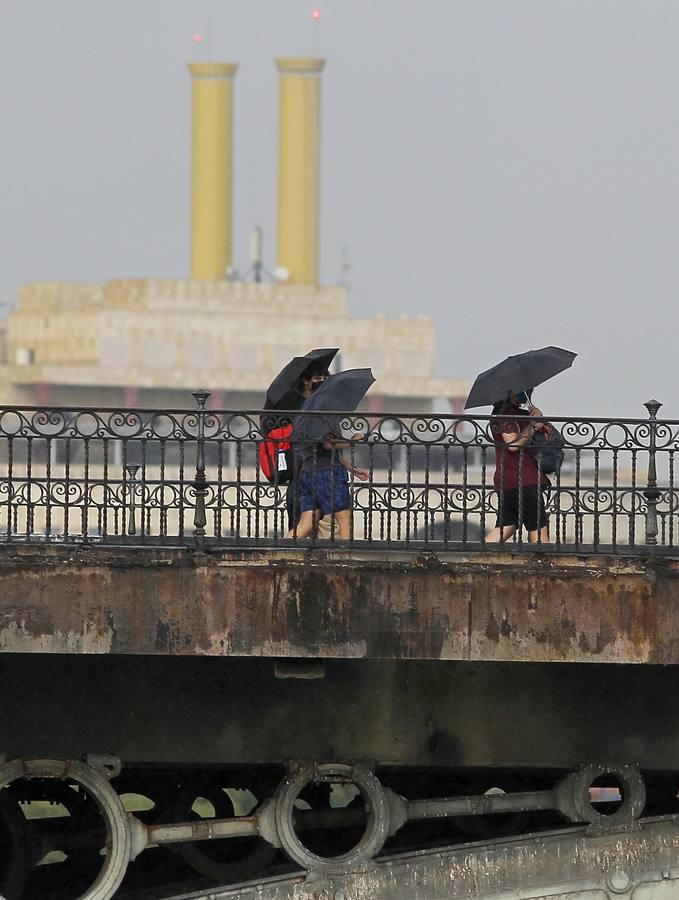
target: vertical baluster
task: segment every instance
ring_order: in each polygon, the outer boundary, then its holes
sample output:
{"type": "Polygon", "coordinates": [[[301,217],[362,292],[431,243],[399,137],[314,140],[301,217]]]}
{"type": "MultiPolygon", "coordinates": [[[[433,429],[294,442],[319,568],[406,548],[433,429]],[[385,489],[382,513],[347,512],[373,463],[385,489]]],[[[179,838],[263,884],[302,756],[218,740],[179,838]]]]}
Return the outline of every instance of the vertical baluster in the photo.
{"type": "Polygon", "coordinates": [[[109,494],[110,489],[108,473],[109,473],[109,457],[110,439],[106,436],[103,440],[103,459],[102,476],[103,484],[102,488],[103,502],[103,506],[100,512],[99,532],[102,537],[106,536],[108,532],[108,508],[111,501],[109,494]]]}
{"type": "Polygon", "coordinates": [[[613,470],[612,475],[612,543],[614,548],[617,548],[617,532],[618,504],[619,500],[618,493],[618,477],[619,455],[618,448],[614,448],[612,456],[612,466],[613,470]]]}
{"type": "Polygon", "coordinates": [[[674,460],[675,454],[674,450],[669,450],[669,471],[668,500],[668,546],[674,547],[674,534],[675,528],[674,521],[674,517],[677,512],[678,502],[675,494],[674,475],[674,460]]]}
{"type": "Polygon", "coordinates": [[[14,483],[13,477],[14,471],[14,438],[10,434],[7,439],[8,447],[8,461],[7,484],[7,539],[9,540],[13,531],[12,522],[14,483]]]}
{"type": "Polygon", "coordinates": [[[46,535],[49,539],[52,529],[52,438],[48,437],[46,441],[46,476],[45,491],[46,513],[46,535]]]}
{"type": "Polygon", "coordinates": [[[147,484],[148,480],[147,463],[147,437],[142,437],[140,442],[141,446],[141,483],[138,483],[137,488],[139,497],[140,515],[140,533],[142,537],[149,534],[149,509],[147,503],[147,484]]]}
{"type": "Polygon", "coordinates": [[[71,469],[71,437],[67,436],[64,442],[65,452],[64,479],[64,536],[68,537],[70,533],[70,505],[71,493],[70,489],[71,469]]]}
{"type": "Polygon", "coordinates": [[[183,540],[185,533],[185,491],[186,487],[185,472],[185,451],[186,441],[184,437],[180,437],[178,443],[179,455],[178,500],[178,537],[183,540]]]}
{"type": "Polygon", "coordinates": [[[662,405],[659,401],[652,399],[644,403],[649,415],[649,437],[647,485],[643,493],[646,499],[645,540],[647,545],[656,545],[658,532],[657,515],[657,506],[660,496],[660,492],[657,487],[656,456],[657,414],[662,405]]]}
{"type": "Polygon", "coordinates": [[[129,535],[136,535],[137,530],[136,525],[136,502],[137,488],[136,475],[140,468],[139,464],[126,464],[125,471],[127,475],[125,495],[127,502],[127,526],[126,533],[129,535]]]}
{"type": "MultiPolygon", "coordinates": [[[[349,512],[349,544],[353,546],[355,533],[354,530],[355,525],[354,518],[354,493],[359,490],[359,483],[354,480],[350,479],[350,494],[351,504],[349,512]]],[[[349,448],[350,460],[351,467],[355,466],[355,446],[352,441],[349,448]]],[[[351,434],[355,433],[352,421],[351,434]]],[[[370,506],[370,502],[368,499],[368,506],[370,506]]],[[[365,523],[364,525],[364,536],[365,534],[365,523]]]]}
{"type": "Polygon", "coordinates": [[[443,526],[444,530],[443,537],[443,542],[444,548],[448,549],[450,542],[450,501],[449,492],[450,488],[449,479],[449,470],[450,462],[449,458],[450,450],[450,445],[446,443],[443,448],[443,526]]]}
{"type": "MultiPolygon", "coordinates": [[[[255,495],[254,513],[255,533],[255,539],[258,540],[262,535],[262,530],[260,524],[260,518],[263,514],[265,527],[266,525],[266,499],[265,494],[266,488],[261,481],[260,468],[257,463],[258,455],[258,446],[256,441],[253,437],[253,445],[255,464],[254,462],[255,474],[255,483],[254,487],[255,495]]],[[[252,431],[255,429],[251,428],[248,430],[252,431]]],[[[263,533],[266,534],[266,527],[263,533]]]]}
{"type": "Polygon", "coordinates": [[[241,513],[244,502],[244,495],[242,469],[242,451],[241,440],[238,438],[234,438],[235,443],[236,465],[236,498],[235,521],[235,535],[236,541],[240,541],[241,537],[241,513]]]}
{"type": "Polygon", "coordinates": [[[166,500],[166,462],[167,440],[164,436],[159,439],[159,453],[160,451],[159,468],[158,500],[159,510],[159,532],[161,537],[167,536],[168,532],[168,512],[166,500]]]}
{"type": "MultiPolygon", "coordinates": [[[[349,543],[353,545],[354,537],[354,511],[353,507],[354,503],[354,495],[358,488],[358,483],[350,477],[350,488],[351,506],[349,512],[349,543]]],[[[355,446],[352,441],[349,448],[350,464],[353,468],[355,464],[355,446]]],[[[355,433],[353,421],[351,423],[351,434],[355,433]]]]}
{"type": "Polygon", "coordinates": [[[369,441],[368,446],[368,470],[369,478],[368,501],[368,508],[367,512],[368,520],[368,529],[364,526],[364,535],[368,532],[371,543],[373,539],[374,527],[373,517],[375,513],[376,503],[378,494],[375,485],[375,445],[373,441],[369,441]]]}
{"type": "MultiPolygon", "coordinates": [[[[394,472],[394,444],[390,440],[387,444],[388,455],[387,458],[387,485],[385,501],[386,511],[386,538],[387,542],[391,542],[392,534],[392,516],[393,494],[394,472]]],[[[380,537],[385,538],[384,533],[380,537]]],[[[383,517],[382,521],[384,524],[385,520],[383,517]]]]}
{"type": "Polygon", "coordinates": [[[558,546],[562,543],[562,526],[564,530],[563,538],[565,541],[565,514],[564,517],[563,527],[561,521],[561,468],[555,474],[555,482],[553,486],[553,492],[550,497],[550,506],[552,506],[555,523],[554,529],[556,546],[558,546]],[[551,496],[553,496],[553,503],[551,500],[551,496]]]}
{"type": "MultiPolygon", "coordinates": [[[[374,444],[369,441],[368,448],[368,470],[369,476],[367,492],[367,509],[363,515],[363,538],[369,542],[373,542],[373,513],[375,506],[374,465],[374,444]]],[[[352,456],[352,466],[354,463],[354,448],[352,444],[351,450],[352,456]]],[[[352,523],[352,542],[353,540],[353,525],[352,523]]],[[[365,435],[367,440],[369,435],[365,435]]]]}
{"type": "Polygon", "coordinates": [[[462,480],[463,486],[463,510],[462,533],[462,541],[465,545],[468,541],[468,520],[469,516],[468,505],[468,468],[469,464],[468,455],[468,446],[466,442],[463,446],[462,480]]]}
{"type": "Polygon", "coordinates": [[[30,538],[33,530],[33,507],[32,496],[33,492],[32,487],[32,459],[33,437],[29,436],[26,443],[27,453],[26,486],[26,537],[30,538]]]}
{"type": "MultiPolygon", "coordinates": [[[[332,541],[336,543],[339,539],[339,528],[336,515],[335,492],[335,464],[339,453],[334,447],[331,451],[330,485],[331,505],[330,519],[332,526],[332,541]]],[[[312,544],[318,544],[319,538],[319,532],[315,531],[312,535],[311,540],[312,544]]],[[[316,504],[320,506],[320,484],[317,480],[316,497],[317,497],[316,504]]],[[[330,431],[329,422],[324,424],[326,431],[330,431]]],[[[317,470],[315,477],[319,479],[319,474],[317,470]]]]}
{"type": "Polygon", "coordinates": [[[481,493],[480,500],[481,504],[480,515],[481,543],[484,545],[487,531],[486,522],[486,506],[488,502],[489,493],[487,483],[487,452],[488,448],[485,442],[481,447],[481,493]]]}
{"type": "Polygon", "coordinates": [[[425,452],[424,469],[423,504],[423,524],[424,528],[425,544],[428,544],[430,539],[430,532],[433,527],[433,523],[430,523],[430,510],[429,503],[430,481],[431,457],[431,446],[428,442],[424,448],[425,452]]]}
{"type": "MultiPolygon", "coordinates": [[[[542,489],[542,481],[543,477],[542,466],[542,459],[539,454],[536,460],[537,466],[536,504],[536,508],[535,512],[536,518],[536,522],[538,526],[537,531],[537,543],[542,544],[542,530],[540,526],[541,520],[542,519],[541,512],[544,507],[544,492],[542,489]]],[[[529,449],[527,452],[531,452],[529,449]]]]}
{"type": "Polygon", "coordinates": [[[224,436],[222,432],[221,422],[218,431],[219,436],[217,447],[217,485],[215,515],[215,536],[220,542],[222,537],[222,502],[224,487],[224,436]]]}
{"type": "Polygon", "coordinates": [[[596,550],[600,541],[600,530],[599,491],[599,462],[600,448],[594,448],[594,486],[593,523],[593,545],[596,550]]]}
{"type": "Polygon", "coordinates": [[[581,524],[580,496],[581,488],[581,447],[576,447],[576,454],[575,479],[573,508],[574,516],[574,542],[577,547],[581,544],[581,524]]]}
{"type": "MultiPolygon", "coordinates": [[[[496,468],[499,467],[497,492],[498,520],[502,523],[504,523],[505,467],[506,459],[509,453],[507,445],[502,438],[500,424],[498,423],[496,432],[493,432],[493,438],[495,446],[496,458],[496,468]]],[[[503,544],[505,540],[504,533],[504,524],[500,526],[500,540],[503,544]]]]}
{"type": "Polygon", "coordinates": [[[195,498],[194,523],[194,529],[193,534],[196,546],[199,551],[204,550],[204,546],[206,519],[206,512],[205,503],[207,492],[207,485],[205,469],[205,405],[210,395],[209,391],[197,391],[192,393],[196,402],[197,432],[196,471],[193,485],[195,498]]]}
{"type": "Polygon", "coordinates": [[[637,470],[638,448],[633,448],[631,452],[631,494],[629,520],[628,539],[629,544],[633,546],[636,542],[636,517],[638,510],[637,470]]]}
{"type": "MultiPolygon", "coordinates": [[[[405,517],[405,541],[409,544],[411,531],[410,520],[410,509],[412,489],[412,445],[409,441],[406,448],[406,501],[404,505],[403,514],[405,517]]],[[[401,513],[399,513],[399,531],[402,526],[401,519],[401,513]]],[[[412,525],[416,528],[416,519],[412,525]]],[[[399,539],[401,539],[401,535],[399,532],[399,539]]]]}
{"type": "Polygon", "coordinates": [[[81,521],[81,530],[83,539],[88,541],[89,523],[89,496],[90,488],[89,484],[90,450],[90,443],[88,437],[84,437],[83,441],[84,457],[84,471],[82,500],[81,521]]]}
{"type": "Polygon", "coordinates": [[[122,490],[122,495],[118,499],[118,504],[115,510],[116,525],[115,534],[125,534],[127,530],[128,514],[127,508],[128,494],[127,470],[128,462],[128,442],[126,438],[121,441],[122,463],[122,475],[123,479],[122,490]]]}

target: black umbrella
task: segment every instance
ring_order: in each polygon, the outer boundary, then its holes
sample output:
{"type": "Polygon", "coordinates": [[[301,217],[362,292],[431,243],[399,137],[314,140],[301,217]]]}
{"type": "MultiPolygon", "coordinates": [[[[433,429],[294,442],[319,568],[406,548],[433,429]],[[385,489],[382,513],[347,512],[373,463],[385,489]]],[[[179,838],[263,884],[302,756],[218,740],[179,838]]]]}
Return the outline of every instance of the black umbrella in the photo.
{"type": "Polygon", "coordinates": [[[293,430],[293,435],[297,441],[320,441],[329,431],[339,435],[341,418],[337,413],[351,412],[355,410],[375,380],[369,368],[346,370],[328,377],[324,382],[305,402],[300,415],[296,419],[293,430]],[[324,413],[328,415],[305,415],[305,413],[324,413]]]}
{"type": "Polygon", "coordinates": [[[311,366],[318,365],[328,368],[338,351],[338,348],[325,348],[312,350],[303,356],[294,357],[278,374],[272,382],[267,390],[263,408],[268,411],[277,409],[288,410],[299,409],[304,401],[298,386],[300,380],[311,366]]]}
{"type": "Polygon", "coordinates": [[[502,401],[514,394],[529,390],[548,380],[571,366],[577,354],[554,346],[550,346],[508,357],[502,362],[480,374],[475,381],[465,404],[465,409],[491,405],[502,401]]]}
{"type": "MultiPolygon", "coordinates": [[[[313,349],[303,356],[294,357],[278,374],[269,386],[265,398],[263,410],[267,411],[272,410],[293,410],[300,409],[304,402],[304,398],[299,388],[300,380],[312,366],[321,366],[327,369],[338,352],[338,348],[313,349]]],[[[290,420],[274,416],[260,416],[261,431],[265,434],[271,430],[285,424],[290,420]]]]}

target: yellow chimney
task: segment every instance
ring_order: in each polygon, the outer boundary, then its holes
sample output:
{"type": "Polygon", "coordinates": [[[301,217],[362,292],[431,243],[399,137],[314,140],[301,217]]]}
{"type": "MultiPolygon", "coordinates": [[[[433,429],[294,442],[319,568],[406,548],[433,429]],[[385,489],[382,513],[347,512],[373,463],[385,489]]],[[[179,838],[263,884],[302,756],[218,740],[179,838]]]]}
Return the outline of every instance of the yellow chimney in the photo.
{"type": "Polygon", "coordinates": [[[312,58],[287,58],[276,60],[279,73],[279,158],[277,264],[288,270],[291,283],[314,284],[318,282],[319,205],[320,173],[320,115],[321,73],[325,64],[325,60],[312,58]]]}
{"type": "Polygon", "coordinates": [[[232,259],[233,139],[233,85],[237,65],[229,63],[193,63],[188,65],[192,78],[192,209],[191,232],[191,278],[198,280],[216,280],[224,277],[232,259]]]}

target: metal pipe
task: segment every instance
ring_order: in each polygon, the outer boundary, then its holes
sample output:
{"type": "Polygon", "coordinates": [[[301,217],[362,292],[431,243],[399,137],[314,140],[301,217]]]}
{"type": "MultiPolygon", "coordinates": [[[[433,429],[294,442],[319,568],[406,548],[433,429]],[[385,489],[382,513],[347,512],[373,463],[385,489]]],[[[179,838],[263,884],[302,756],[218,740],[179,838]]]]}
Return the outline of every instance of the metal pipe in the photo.
{"type": "Polygon", "coordinates": [[[408,820],[452,816],[483,815],[499,813],[557,809],[559,804],[554,790],[504,794],[487,794],[413,801],[408,803],[407,814],[408,820]]]}
{"type": "Polygon", "coordinates": [[[258,836],[259,832],[256,816],[249,816],[226,819],[203,819],[192,822],[152,825],[146,826],[148,841],[148,845],[155,845],[236,837],[258,836]]]}

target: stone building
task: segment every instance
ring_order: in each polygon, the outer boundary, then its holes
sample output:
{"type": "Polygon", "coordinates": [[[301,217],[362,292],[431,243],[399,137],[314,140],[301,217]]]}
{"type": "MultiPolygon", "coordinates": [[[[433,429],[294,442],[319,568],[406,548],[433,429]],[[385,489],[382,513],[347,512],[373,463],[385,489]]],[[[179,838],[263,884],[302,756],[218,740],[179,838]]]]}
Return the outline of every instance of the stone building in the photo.
{"type": "Polygon", "coordinates": [[[318,263],[321,59],[282,59],[277,61],[280,82],[277,264],[272,281],[261,280],[261,260],[254,258],[255,281],[237,281],[232,268],[232,133],[235,63],[192,63],[193,127],[191,274],[190,280],[116,279],[99,284],[67,283],[28,284],[21,287],[17,306],[0,323],[0,402],[7,404],[72,406],[81,405],[186,407],[193,404],[190,392],[200,387],[212,391],[211,407],[259,408],[267,385],[290,358],[316,347],[340,346],[339,367],[371,367],[377,379],[366,403],[372,411],[428,411],[434,406],[460,412],[467,385],[459,380],[435,377],[435,325],[429,317],[359,318],[348,315],[346,288],[318,285],[318,263]]]}
{"type": "Polygon", "coordinates": [[[384,410],[422,410],[436,398],[461,398],[466,388],[464,382],[434,377],[434,328],[428,317],[394,319],[349,317],[344,288],[271,283],[234,283],[226,281],[173,281],[142,279],[93,284],[35,284],[21,287],[18,307],[4,321],[1,341],[0,390],[4,403],[38,405],[105,405],[184,406],[192,403],[190,391],[203,386],[213,392],[212,405],[254,409],[261,405],[263,392],[278,371],[293,356],[317,346],[340,346],[342,368],[371,366],[378,381],[371,392],[384,410]]]}

